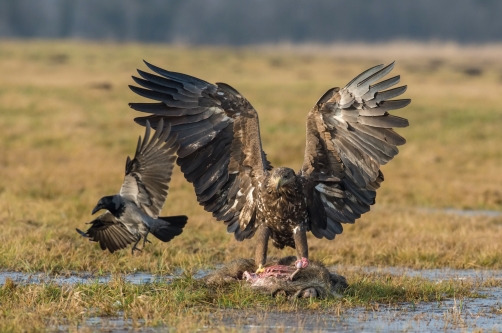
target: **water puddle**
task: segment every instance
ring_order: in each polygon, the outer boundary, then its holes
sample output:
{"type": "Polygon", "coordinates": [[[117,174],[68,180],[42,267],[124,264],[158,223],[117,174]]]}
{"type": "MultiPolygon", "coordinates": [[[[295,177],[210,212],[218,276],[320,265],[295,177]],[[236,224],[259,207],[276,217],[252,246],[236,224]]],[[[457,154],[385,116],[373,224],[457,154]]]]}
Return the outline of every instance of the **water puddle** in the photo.
{"type": "MultiPolygon", "coordinates": [[[[18,272],[0,271],[0,286],[4,285],[6,280],[9,279],[18,284],[30,284],[53,283],[59,285],[67,285],[94,283],[107,283],[111,281],[116,277],[122,278],[125,282],[135,284],[158,283],[170,283],[173,279],[182,275],[183,271],[181,270],[176,270],[174,275],[159,275],[143,272],[139,272],[131,274],[101,275],[96,275],[87,272],[79,273],[74,273],[67,275],[50,275],[43,273],[30,273],[18,272]]],[[[204,270],[200,270],[193,274],[193,278],[198,279],[207,275],[211,271],[205,269],[204,270]]]]}
{"type": "MultiPolygon", "coordinates": [[[[201,330],[205,332],[232,328],[240,332],[272,332],[281,331],[296,332],[305,331],[328,332],[400,332],[404,331],[425,332],[460,332],[477,330],[502,332],[502,288],[490,288],[480,292],[485,298],[463,299],[451,299],[438,302],[424,302],[416,304],[406,303],[391,306],[379,305],[378,310],[369,310],[361,308],[347,309],[340,314],[320,314],[313,311],[306,311],[295,313],[262,312],[234,310],[217,310],[209,317],[209,325],[201,330]]],[[[353,271],[375,272],[384,274],[403,275],[421,277],[434,281],[453,279],[468,280],[502,279],[502,270],[487,270],[469,269],[465,270],[439,269],[417,270],[393,267],[356,267],[334,266],[329,270],[336,271],[353,271]]],[[[95,276],[89,273],[80,273],[67,276],[53,276],[15,272],[0,272],[0,285],[4,284],[7,278],[22,284],[48,283],[65,284],[90,283],[107,283],[112,280],[113,276],[95,276]]],[[[120,315],[113,317],[90,317],[78,327],[89,328],[93,331],[121,332],[139,329],[149,332],[165,331],[168,327],[145,328],[141,322],[134,323],[120,315]]],[[[159,276],[147,273],[138,273],[120,276],[126,281],[135,284],[161,282],[168,283],[183,273],[179,271],[172,275],[159,276]]],[[[196,273],[195,278],[201,278],[207,274],[208,270],[202,270],[196,273]]],[[[67,326],[55,330],[68,330],[67,326]]]]}
{"type": "MultiPolygon", "coordinates": [[[[234,329],[240,332],[275,332],[279,331],[298,332],[310,331],[323,332],[400,332],[404,331],[429,332],[502,331],[502,288],[498,287],[484,290],[480,292],[485,298],[463,299],[451,299],[438,302],[424,302],[416,304],[406,303],[390,306],[380,305],[377,310],[369,310],[361,308],[347,309],[340,314],[322,314],[312,311],[306,311],[295,313],[263,312],[234,310],[217,310],[209,317],[209,325],[200,331],[206,331],[234,329]]],[[[471,280],[482,281],[488,279],[502,279],[502,270],[457,269],[430,269],[418,270],[395,267],[360,267],[332,266],[330,271],[359,271],[415,277],[420,277],[434,281],[451,280],[471,280]]],[[[76,273],[68,275],[55,276],[42,273],[29,273],[0,271],[0,286],[4,285],[7,278],[18,284],[29,284],[52,283],[63,285],[110,282],[115,277],[111,275],[100,276],[89,273],[76,273]]],[[[78,327],[88,328],[92,331],[121,332],[141,329],[142,332],[158,332],[167,331],[167,327],[146,328],[141,321],[133,322],[119,314],[113,317],[90,317],[78,327]]],[[[434,214],[451,214],[462,217],[502,217],[502,211],[421,208],[416,211],[434,214]]],[[[169,283],[184,272],[180,270],[171,275],[157,275],[141,272],[119,276],[129,283],[138,284],[162,282],[169,283]]],[[[200,269],[193,278],[203,278],[209,271],[200,269]]],[[[67,331],[69,327],[56,327],[55,331],[67,331]]]]}
{"type": "MultiPolygon", "coordinates": [[[[207,332],[216,327],[231,327],[236,329],[240,332],[274,332],[278,331],[299,332],[309,331],[322,332],[401,332],[405,331],[422,332],[454,332],[479,331],[498,332],[502,331],[502,287],[484,289],[478,293],[485,297],[478,298],[450,299],[437,302],[404,303],[396,305],[379,305],[377,310],[369,310],[361,308],[347,309],[340,314],[322,314],[307,311],[296,313],[281,313],[273,312],[248,314],[249,312],[234,310],[224,310],[214,314],[212,326],[207,328],[207,332]]],[[[473,270],[437,269],[419,270],[394,267],[352,267],[332,266],[329,271],[351,271],[375,272],[383,274],[406,275],[413,277],[420,277],[434,281],[450,280],[450,279],[482,281],[488,279],[502,279],[502,270],[473,270]]]]}
{"type": "Polygon", "coordinates": [[[499,332],[502,328],[502,317],[500,313],[502,306],[502,290],[497,290],[486,294],[486,298],[451,300],[435,303],[404,304],[395,306],[380,306],[378,311],[370,311],[362,309],[349,309],[340,315],[318,314],[314,312],[286,313],[269,312],[250,315],[243,311],[229,310],[221,311],[213,315],[213,326],[207,328],[207,332],[218,326],[237,328],[241,332],[275,332],[279,330],[291,332],[307,331],[326,332],[401,332],[405,331],[422,332],[449,332],[480,331],[499,332]]]}
{"type": "Polygon", "coordinates": [[[451,215],[468,218],[478,217],[482,217],[495,218],[502,217],[502,211],[490,210],[465,209],[449,208],[438,208],[422,207],[404,206],[404,207],[389,205],[378,205],[370,207],[372,211],[385,211],[391,209],[394,211],[410,212],[415,212],[425,214],[436,214],[445,215],[443,214],[451,215]]]}
{"type": "Polygon", "coordinates": [[[425,213],[443,214],[447,214],[465,217],[483,217],[481,216],[490,217],[502,217],[502,211],[482,210],[466,210],[450,208],[437,209],[431,208],[421,208],[417,210],[425,213]]]}
{"type": "Polygon", "coordinates": [[[333,266],[328,269],[331,271],[362,271],[368,273],[376,273],[397,275],[401,276],[420,277],[433,281],[454,280],[470,280],[481,281],[489,279],[502,279],[502,270],[470,269],[453,269],[449,268],[433,269],[414,269],[398,267],[359,267],[337,266],[333,266]]]}
{"type": "MultiPolygon", "coordinates": [[[[6,272],[0,271],[0,285],[3,285],[8,278],[18,284],[31,284],[52,283],[60,285],[67,284],[72,285],[76,284],[95,283],[109,283],[113,278],[111,275],[101,276],[97,276],[90,273],[77,273],[69,275],[60,276],[56,275],[54,276],[41,273],[6,272]]],[[[148,273],[133,273],[135,274],[121,275],[117,275],[124,279],[126,282],[134,284],[139,284],[159,282],[169,282],[176,276],[170,275],[158,276],[148,273]]]]}
{"type": "MultiPolygon", "coordinates": [[[[492,278],[497,279],[502,279],[502,270],[462,269],[451,269],[447,268],[439,269],[424,269],[420,270],[397,267],[363,267],[341,266],[331,266],[327,269],[334,272],[345,271],[362,271],[368,273],[376,273],[398,275],[400,276],[405,275],[412,277],[420,277],[434,281],[451,280],[463,280],[467,279],[478,280],[484,280],[492,278]]],[[[5,284],[6,279],[10,279],[19,284],[29,284],[52,283],[60,285],[66,284],[107,283],[111,281],[114,277],[111,275],[100,276],[89,273],[75,273],[70,275],[54,276],[41,273],[31,273],[0,271],[0,286],[5,284]]],[[[135,284],[156,283],[160,282],[167,283],[171,282],[175,278],[181,276],[182,271],[180,270],[172,275],[155,275],[150,273],[140,272],[132,274],[118,275],[129,283],[135,284]]],[[[205,276],[211,271],[207,270],[199,270],[193,276],[196,280],[205,276]]]]}
{"type": "Polygon", "coordinates": [[[134,321],[128,318],[124,318],[124,312],[118,311],[117,316],[103,317],[91,317],[86,319],[84,323],[82,323],[77,326],[61,325],[53,326],[49,326],[47,330],[50,332],[58,332],[79,331],[83,329],[84,332],[106,332],[123,333],[132,331],[134,332],[138,331],[145,332],[166,332],[166,327],[144,327],[145,323],[144,319],[138,319],[134,321]]]}
{"type": "MultiPolygon", "coordinates": [[[[499,332],[502,328],[502,317],[492,312],[502,307],[502,290],[484,299],[464,300],[454,300],[438,303],[422,303],[414,305],[406,304],[390,307],[380,307],[378,311],[369,311],[362,309],[350,309],[339,315],[331,315],[311,313],[261,313],[250,316],[238,311],[225,311],[214,316],[223,317],[220,326],[236,328],[241,332],[275,332],[279,330],[291,332],[311,331],[322,332],[401,332],[405,331],[422,332],[460,332],[478,330],[499,332]]],[[[208,332],[217,325],[207,329],[208,332]]]]}
{"type": "MultiPolygon", "coordinates": [[[[341,314],[320,314],[313,311],[306,311],[295,313],[265,312],[254,312],[239,310],[216,310],[208,319],[209,324],[199,332],[228,331],[233,329],[239,332],[387,332],[401,332],[405,331],[420,332],[454,332],[479,331],[498,332],[502,330],[502,289],[486,291],[486,298],[466,299],[460,300],[456,299],[433,303],[403,304],[391,306],[381,306],[376,311],[359,308],[346,310],[341,314]]],[[[125,319],[118,317],[93,317],[86,320],[84,324],[78,327],[90,329],[95,332],[118,332],[133,331],[139,329],[143,332],[162,332],[167,331],[169,327],[141,327],[141,321],[134,323],[129,319],[125,319]]],[[[60,327],[61,331],[66,331],[65,327],[60,327]]]]}

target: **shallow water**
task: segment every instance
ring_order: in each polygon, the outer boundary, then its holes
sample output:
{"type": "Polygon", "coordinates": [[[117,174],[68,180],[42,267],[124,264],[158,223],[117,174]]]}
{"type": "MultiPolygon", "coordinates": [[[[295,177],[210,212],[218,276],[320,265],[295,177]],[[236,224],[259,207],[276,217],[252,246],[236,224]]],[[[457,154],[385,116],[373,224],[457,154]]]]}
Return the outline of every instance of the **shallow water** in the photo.
{"type": "MultiPolygon", "coordinates": [[[[199,331],[204,332],[209,332],[219,328],[219,330],[232,328],[241,332],[378,332],[401,332],[405,331],[420,332],[454,332],[477,331],[498,332],[502,330],[502,315],[494,313],[502,310],[502,288],[486,291],[486,298],[455,300],[449,300],[436,303],[401,304],[396,306],[380,306],[377,311],[367,310],[361,308],[349,309],[339,315],[333,314],[320,314],[310,311],[294,313],[264,312],[252,313],[248,311],[234,310],[220,310],[213,313],[209,319],[210,324],[199,331]]],[[[83,326],[90,328],[94,331],[122,332],[131,330],[132,321],[115,317],[107,318],[94,317],[87,320],[83,326]]],[[[142,328],[141,331],[152,332],[166,331],[168,327],[158,327],[154,328],[142,328]]]]}
{"type": "MultiPolygon", "coordinates": [[[[4,272],[0,272],[0,285],[5,284],[5,279],[10,279],[19,284],[29,284],[52,283],[61,285],[64,284],[73,284],[96,283],[94,282],[103,283],[109,283],[113,278],[111,275],[101,276],[94,275],[90,273],[77,273],[69,275],[59,276],[58,275],[52,276],[42,273],[33,273],[11,272],[2,271],[4,272]]],[[[148,273],[134,273],[136,274],[120,275],[125,281],[133,284],[137,284],[157,282],[169,282],[175,277],[171,275],[159,276],[148,273]]]]}
{"type": "MultiPolygon", "coordinates": [[[[376,311],[359,308],[346,310],[340,315],[319,314],[314,312],[284,313],[269,312],[265,313],[234,310],[217,310],[210,318],[210,325],[201,331],[210,331],[216,328],[232,328],[244,332],[267,332],[286,331],[291,332],[306,331],[329,332],[400,332],[404,331],[423,332],[460,332],[478,330],[502,332],[502,288],[491,288],[481,291],[487,298],[463,299],[454,299],[445,301],[413,304],[407,303],[391,306],[380,305],[376,311]]],[[[491,278],[502,278],[502,270],[465,270],[443,269],[417,270],[392,267],[348,267],[334,266],[330,270],[361,270],[368,272],[388,273],[398,275],[418,276],[435,281],[450,279],[472,279],[481,280],[491,278]]],[[[50,282],[60,284],[93,283],[108,283],[112,276],[94,276],[88,273],[83,273],[66,276],[48,276],[44,274],[32,274],[13,272],[0,272],[0,285],[4,284],[6,277],[18,283],[46,283],[50,282]]],[[[132,322],[119,317],[90,317],[80,327],[87,327],[94,331],[119,332],[134,330],[132,322]]],[[[158,282],[168,282],[180,275],[181,271],[173,275],[158,276],[147,273],[138,273],[121,276],[125,281],[136,284],[158,282]]],[[[168,327],[148,328],[143,327],[142,331],[152,332],[165,331],[168,327]]],[[[195,274],[197,278],[203,277],[208,271],[202,270],[195,274]]],[[[57,327],[55,331],[66,331],[68,327],[57,327]]],[[[142,322],[137,323],[141,328],[142,322]]]]}
{"type": "Polygon", "coordinates": [[[493,217],[502,217],[502,211],[482,210],[464,210],[452,208],[444,208],[440,209],[428,208],[420,208],[419,211],[427,213],[449,214],[466,217],[476,217],[480,216],[493,217]]]}
{"type": "MultiPolygon", "coordinates": [[[[214,317],[223,318],[220,322],[221,326],[238,328],[241,332],[274,332],[281,330],[290,332],[303,331],[330,332],[401,332],[405,331],[420,332],[460,332],[478,330],[499,332],[502,328],[502,316],[493,312],[502,309],[502,289],[487,292],[487,298],[482,298],[462,300],[450,300],[438,303],[403,304],[396,306],[380,306],[378,311],[370,311],[362,309],[349,309],[339,316],[311,313],[261,313],[250,316],[242,312],[233,310],[220,312],[214,317]]],[[[217,327],[217,319],[213,325],[217,327]]],[[[212,330],[208,326],[207,331],[212,330]]]]}
{"type": "MultiPolygon", "coordinates": [[[[380,305],[376,311],[359,308],[346,310],[340,315],[319,314],[314,312],[284,313],[271,312],[250,314],[249,311],[231,310],[220,310],[213,313],[210,319],[210,325],[200,331],[211,331],[217,328],[233,328],[242,332],[274,332],[281,331],[296,332],[303,331],[330,332],[401,332],[405,331],[422,332],[461,332],[478,330],[493,332],[502,332],[502,288],[490,288],[481,292],[487,298],[463,299],[453,299],[436,303],[432,302],[415,304],[407,303],[391,306],[380,305]]],[[[448,269],[432,269],[418,270],[394,267],[358,267],[332,266],[331,271],[345,271],[350,270],[422,277],[434,281],[453,279],[485,280],[491,278],[502,279],[502,270],[490,270],[468,269],[464,270],[448,269]]],[[[88,273],[78,273],[61,276],[52,276],[41,273],[4,272],[0,272],[0,286],[5,284],[6,279],[12,279],[15,283],[26,284],[53,283],[60,284],[95,283],[109,283],[114,277],[110,275],[99,276],[88,273]]],[[[81,325],[94,331],[123,332],[137,329],[130,320],[123,319],[120,314],[116,317],[90,317],[81,325]]],[[[179,271],[174,274],[160,276],[142,272],[119,276],[127,282],[135,284],[162,282],[168,283],[183,273],[179,271]]],[[[484,216],[489,217],[501,217],[502,212],[494,211],[479,211],[448,209],[418,209],[419,211],[436,214],[452,214],[464,217],[484,216]]],[[[167,327],[148,328],[140,327],[142,332],[156,332],[167,331],[167,327]]],[[[209,271],[200,269],[193,277],[197,278],[204,277],[209,271]]],[[[54,331],[67,331],[69,327],[56,327],[54,331]]],[[[142,321],[135,324],[142,326],[142,321]]]]}
{"type": "Polygon", "coordinates": [[[502,270],[471,269],[453,269],[449,268],[431,269],[414,269],[398,267],[356,267],[334,266],[329,268],[330,271],[336,271],[341,270],[348,271],[358,271],[382,273],[383,274],[387,273],[400,276],[404,275],[412,277],[421,277],[433,281],[452,280],[463,280],[467,279],[476,280],[485,280],[491,278],[502,279],[502,270]]]}
{"type": "MultiPolygon", "coordinates": [[[[19,284],[29,284],[52,283],[60,285],[67,284],[71,285],[75,284],[96,283],[108,283],[115,277],[120,277],[129,283],[136,284],[152,283],[161,282],[168,283],[177,277],[181,276],[183,270],[178,270],[172,275],[163,275],[161,276],[143,272],[139,272],[131,274],[103,275],[94,275],[91,273],[86,272],[80,273],[74,273],[67,275],[50,275],[43,273],[28,273],[18,272],[0,271],[0,286],[5,284],[6,279],[10,279],[19,284]]],[[[208,274],[210,270],[200,270],[192,276],[197,279],[201,278],[208,274]]]]}
{"type": "MultiPolygon", "coordinates": [[[[418,270],[406,268],[394,267],[361,267],[339,266],[333,266],[328,269],[334,272],[341,271],[354,271],[375,272],[384,274],[387,273],[394,275],[407,275],[413,277],[422,277],[431,280],[436,281],[452,279],[469,279],[484,280],[490,278],[502,279],[502,270],[492,270],[470,269],[461,270],[445,268],[443,269],[428,269],[418,270]]],[[[100,276],[89,273],[76,273],[69,275],[60,276],[56,275],[54,276],[41,273],[31,273],[0,271],[0,285],[5,284],[5,279],[12,279],[15,283],[26,284],[53,283],[61,285],[64,284],[107,283],[111,281],[114,277],[110,275],[100,276]]],[[[118,275],[129,283],[136,284],[160,282],[169,283],[173,279],[182,275],[182,270],[172,275],[155,275],[150,273],[140,272],[132,274],[118,275]]],[[[210,270],[200,270],[192,276],[197,279],[201,278],[208,274],[210,270]]]]}

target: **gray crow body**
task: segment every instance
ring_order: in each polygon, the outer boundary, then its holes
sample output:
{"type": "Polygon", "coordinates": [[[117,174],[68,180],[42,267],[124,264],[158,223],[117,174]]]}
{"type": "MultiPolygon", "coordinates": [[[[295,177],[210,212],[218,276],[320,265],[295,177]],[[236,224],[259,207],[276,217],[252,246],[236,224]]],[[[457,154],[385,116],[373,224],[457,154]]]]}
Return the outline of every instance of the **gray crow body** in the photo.
{"type": "Polygon", "coordinates": [[[167,139],[170,133],[170,126],[164,127],[163,122],[160,122],[153,137],[149,141],[151,128],[149,123],[146,124],[144,140],[139,139],[134,159],[127,158],[125,177],[121,190],[118,194],[101,198],[91,213],[94,214],[103,208],[108,211],[89,223],[93,225],[86,232],[76,229],[79,234],[99,243],[102,250],[108,249],[111,253],[124,248],[133,243],[132,253],[136,250],[141,251],[136,245],[143,239],[143,249],[149,233],[166,243],[180,234],[187,221],[187,216],[159,217],[167,196],[173,168],[176,160],[175,154],[179,147],[176,141],[176,134],[167,139]]]}

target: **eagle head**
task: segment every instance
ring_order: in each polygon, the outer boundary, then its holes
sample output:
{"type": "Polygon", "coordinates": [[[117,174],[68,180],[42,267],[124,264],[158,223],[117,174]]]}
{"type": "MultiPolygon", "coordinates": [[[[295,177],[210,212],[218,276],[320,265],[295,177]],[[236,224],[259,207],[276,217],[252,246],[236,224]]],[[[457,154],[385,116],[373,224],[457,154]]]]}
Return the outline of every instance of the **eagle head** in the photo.
{"type": "Polygon", "coordinates": [[[283,192],[281,191],[294,186],[296,177],[294,170],[284,167],[279,168],[274,168],[270,176],[269,185],[269,192],[275,191],[279,195],[283,192]]]}

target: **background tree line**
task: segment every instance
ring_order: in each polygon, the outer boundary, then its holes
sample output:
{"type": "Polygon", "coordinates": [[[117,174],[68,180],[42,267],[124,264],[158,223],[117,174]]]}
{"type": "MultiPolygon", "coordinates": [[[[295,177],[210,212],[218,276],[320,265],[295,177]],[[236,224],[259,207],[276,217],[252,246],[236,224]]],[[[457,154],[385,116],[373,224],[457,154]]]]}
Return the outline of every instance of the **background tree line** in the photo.
{"type": "Polygon", "coordinates": [[[0,0],[0,37],[15,38],[75,38],[105,40],[159,42],[178,42],[194,44],[225,44],[238,45],[260,43],[290,42],[294,43],[346,41],[383,41],[399,39],[418,40],[448,40],[473,43],[502,40],[502,1],[494,0],[327,0],[259,0],[237,1],[233,0],[0,0]]]}

